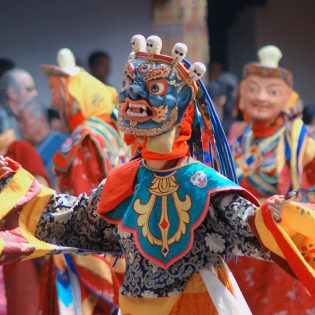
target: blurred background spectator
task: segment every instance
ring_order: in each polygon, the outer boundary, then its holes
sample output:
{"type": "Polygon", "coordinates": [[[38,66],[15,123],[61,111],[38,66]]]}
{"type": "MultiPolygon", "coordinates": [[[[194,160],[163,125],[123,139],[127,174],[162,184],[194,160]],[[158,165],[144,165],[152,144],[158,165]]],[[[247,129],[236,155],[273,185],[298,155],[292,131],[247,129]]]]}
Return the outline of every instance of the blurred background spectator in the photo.
{"type": "Polygon", "coordinates": [[[53,157],[67,138],[67,135],[50,129],[46,114],[46,109],[40,104],[38,100],[34,99],[19,106],[18,118],[21,134],[23,139],[29,141],[33,145],[34,145],[43,162],[50,179],[51,187],[55,187],[55,176],[53,170],[53,157]]]}
{"type": "Polygon", "coordinates": [[[229,72],[224,72],[215,80],[210,81],[206,86],[209,93],[211,97],[217,112],[219,118],[227,134],[234,120],[233,113],[233,108],[236,96],[236,92],[238,87],[238,81],[237,77],[233,74],[229,72]]]}
{"type": "Polygon", "coordinates": [[[111,62],[109,54],[103,51],[96,51],[91,53],[88,59],[88,63],[90,72],[92,75],[102,82],[106,84],[108,84],[108,78],[111,70],[110,63],[111,62]]]}
{"type": "MultiPolygon", "coordinates": [[[[33,315],[37,314],[39,302],[39,286],[40,270],[36,260],[27,261],[14,263],[3,266],[3,274],[2,271],[2,265],[0,269],[0,286],[3,288],[0,291],[0,309],[1,315],[17,315],[22,314],[29,315],[33,315]]],[[[25,141],[16,140],[14,131],[8,127],[5,116],[0,116],[0,154],[7,156],[15,160],[19,163],[37,179],[43,185],[48,186],[49,180],[42,161],[35,149],[31,144],[25,141]]],[[[12,216],[6,219],[6,223],[14,229],[16,226],[15,216],[12,216]]]]}
{"type": "Polygon", "coordinates": [[[26,71],[22,69],[15,68],[4,73],[1,78],[0,83],[0,115],[3,125],[3,130],[9,129],[9,128],[14,130],[16,138],[18,139],[20,138],[20,134],[18,126],[16,119],[18,112],[18,106],[38,96],[34,81],[31,75],[26,71]]]}
{"type": "Polygon", "coordinates": [[[211,60],[208,65],[208,70],[207,68],[208,74],[208,78],[210,82],[214,80],[217,80],[221,74],[225,71],[223,64],[218,60],[211,60]]]}
{"type": "Polygon", "coordinates": [[[49,126],[52,131],[61,132],[59,133],[67,134],[69,133],[69,129],[65,121],[60,115],[57,109],[53,108],[48,108],[47,111],[47,117],[49,126]]]}

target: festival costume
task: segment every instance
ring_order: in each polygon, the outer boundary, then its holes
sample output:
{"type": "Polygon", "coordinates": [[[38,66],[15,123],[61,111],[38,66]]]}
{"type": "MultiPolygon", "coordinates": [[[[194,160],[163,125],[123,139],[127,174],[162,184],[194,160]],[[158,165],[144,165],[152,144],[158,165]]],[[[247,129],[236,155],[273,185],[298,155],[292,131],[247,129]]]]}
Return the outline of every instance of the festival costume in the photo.
{"type": "MultiPolygon", "coordinates": [[[[53,104],[57,104],[63,114],[72,134],[62,145],[53,157],[54,167],[56,174],[57,187],[63,192],[70,193],[77,196],[82,193],[90,194],[92,189],[96,188],[111,168],[126,160],[128,155],[120,135],[115,125],[113,114],[117,93],[115,89],[103,84],[82,69],[75,67],[76,72],[72,74],[59,67],[47,65],[43,65],[42,70],[47,74],[52,92],[53,104]]],[[[96,313],[109,314],[111,309],[117,308],[118,291],[123,276],[124,264],[123,260],[118,261],[116,268],[112,268],[113,260],[95,255],[85,257],[65,255],[65,260],[61,256],[55,260],[57,281],[56,281],[59,303],[59,314],[68,313],[69,309],[78,313],[92,314],[96,313]],[[82,300],[81,304],[75,301],[82,300]],[[112,277],[117,277],[114,281],[112,277]]],[[[43,303],[42,308],[47,310],[50,306],[43,303]]],[[[44,285],[49,293],[49,283],[44,285]]],[[[45,263],[51,265],[50,260],[45,263]]]]}
{"type": "Polygon", "coordinates": [[[71,132],[71,136],[62,146],[60,151],[56,153],[53,159],[55,168],[57,184],[62,191],[77,195],[83,192],[90,193],[107,174],[112,167],[126,161],[126,152],[120,135],[115,125],[113,114],[117,93],[113,87],[106,86],[86,72],[83,69],[77,68],[77,73],[73,75],[67,73],[59,67],[47,65],[42,65],[42,69],[48,77],[53,96],[53,104],[57,103],[59,109],[63,114],[69,127],[71,132]]]}
{"type": "MultiPolygon", "coordinates": [[[[5,314],[12,315],[24,314],[29,315],[33,315],[37,313],[39,303],[40,289],[40,268],[36,261],[26,261],[22,262],[17,262],[4,266],[3,269],[6,299],[7,300],[5,314]]],[[[6,148],[6,156],[7,156],[19,162],[29,172],[35,176],[39,176],[49,182],[49,179],[44,167],[43,163],[35,149],[32,145],[25,141],[19,141],[15,140],[13,129],[8,129],[0,135],[0,141],[2,149],[6,148]]],[[[7,218],[7,225],[9,228],[13,220],[12,218],[7,218]]]]}
{"type": "Polygon", "coordinates": [[[272,258],[300,279],[315,297],[314,265],[311,259],[308,264],[301,254],[301,238],[296,236],[304,233],[306,241],[314,241],[315,214],[313,209],[308,209],[308,215],[303,215],[289,203],[285,205],[283,222],[290,224],[294,215],[299,217],[299,223],[290,227],[274,221],[266,205],[256,209],[258,203],[252,195],[235,183],[234,173],[224,133],[213,110],[213,106],[200,79],[205,68],[199,62],[191,65],[184,59],[186,53],[182,44],[176,44],[171,57],[160,55],[160,39],[152,36],[145,41],[141,35],[132,38],[134,49],[125,68],[125,78],[120,98],[118,126],[126,133],[126,141],[135,142],[139,149],[139,156],[109,172],[108,176],[88,198],[84,193],[78,197],[56,194],[52,189],[39,189],[28,173],[11,160],[0,160],[0,201],[7,196],[12,197],[2,206],[1,215],[6,216],[18,202],[22,208],[20,224],[13,235],[9,230],[2,233],[1,254],[3,264],[13,259],[29,258],[50,253],[71,252],[97,252],[115,255],[126,254],[126,272],[119,299],[121,314],[251,314],[235,281],[224,261],[224,257],[231,255],[243,255],[268,260],[272,258]],[[152,161],[167,161],[163,169],[152,169],[147,162],[152,161]],[[189,155],[201,158],[211,164],[212,168],[201,163],[189,155]],[[143,40],[147,47],[147,52],[143,52],[143,40]],[[18,240],[23,243],[23,252],[19,244],[18,240]],[[14,242],[6,242],[13,237],[14,242]]]}
{"type": "MultiPolygon", "coordinates": [[[[315,184],[315,141],[308,137],[305,126],[300,118],[294,119],[291,130],[287,130],[284,121],[284,117],[280,115],[279,117],[275,117],[273,123],[258,123],[249,121],[245,124],[234,134],[235,140],[232,144],[232,152],[235,160],[236,172],[240,185],[262,200],[276,194],[287,194],[291,189],[306,188],[312,188],[315,184]]],[[[250,307],[254,314],[278,314],[282,312],[289,314],[306,314],[315,312],[315,305],[314,300],[296,280],[288,275],[275,264],[270,264],[260,261],[241,258],[235,263],[231,262],[230,266],[250,307]]],[[[261,63],[252,63],[245,66],[244,71],[244,80],[250,80],[250,76],[255,76],[263,78],[279,79],[285,82],[288,87],[292,87],[292,74],[287,70],[276,66],[272,67],[261,63]]],[[[298,95],[293,90],[288,103],[282,106],[287,109],[297,101],[298,95]]],[[[305,250],[313,251],[314,243],[305,243],[305,250]]],[[[310,200],[314,202],[314,197],[310,194],[310,200]]]]}

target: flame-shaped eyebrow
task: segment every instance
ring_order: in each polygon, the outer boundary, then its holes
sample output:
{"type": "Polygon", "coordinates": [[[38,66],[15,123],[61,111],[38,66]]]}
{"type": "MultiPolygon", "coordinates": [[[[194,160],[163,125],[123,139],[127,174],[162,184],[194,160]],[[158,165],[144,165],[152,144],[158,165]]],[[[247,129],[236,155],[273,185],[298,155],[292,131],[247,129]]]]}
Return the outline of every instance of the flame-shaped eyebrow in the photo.
{"type": "Polygon", "coordinates": [[[156,79],[161,79],[169,76],[169,75],[171,71],[172,70],[170,66],[164,64],[160,64],[162,65],[155,66],[150,69],[147,73],[146,77],[144,79],[145,82],[156,79]]]}

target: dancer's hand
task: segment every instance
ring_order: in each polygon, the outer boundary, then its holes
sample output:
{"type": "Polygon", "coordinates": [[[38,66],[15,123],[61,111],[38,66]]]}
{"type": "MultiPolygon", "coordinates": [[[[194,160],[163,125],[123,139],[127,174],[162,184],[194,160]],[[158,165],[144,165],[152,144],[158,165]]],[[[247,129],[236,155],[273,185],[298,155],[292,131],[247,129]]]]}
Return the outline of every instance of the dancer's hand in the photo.
{"type": "Polygon", "coordinates": [[[279,195],[273,196],[275,197],[270,198],[266,201],[268,210],[270,211],[273,218],[277,223],[281,222],[283,206],[287,201],[285,197],[286,196],[279,195]]]}
{"type": "Polygon", "coordinates": [[[0,156],[0,179],[6,178],[8,175],[16,172],[20,166],[18,163],[8,158],[4,158],[1,154],[0,156]]]}

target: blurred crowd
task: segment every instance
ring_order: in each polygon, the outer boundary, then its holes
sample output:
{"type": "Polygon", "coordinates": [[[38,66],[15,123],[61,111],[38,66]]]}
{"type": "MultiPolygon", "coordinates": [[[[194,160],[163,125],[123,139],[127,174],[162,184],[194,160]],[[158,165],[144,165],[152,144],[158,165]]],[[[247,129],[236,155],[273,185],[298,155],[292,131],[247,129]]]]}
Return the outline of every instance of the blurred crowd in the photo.
{"type": "MultiPolygon", "coordinates": [[[[0,58],[0,154],[10,157],[18,162],[45,186],[49,186],[60,192],[62,187],[56,182],[53,159],[56,153],[60,150],[62,145],[71,135],[69,123],[63,113],[56,108],[55,100],[53,96],[50,104],[43,104],[32,75],[26,70],[16,66],[14,62],[7,58],[0,58]]],[[[38,314],[38,309],[40,302],[40,291],[44,291],[40,281],[43,274],[43,259],[39,260],[20,262],[7,265],[0,269],[0,314],[38,314]]],[[[110,72],[110,56],[105,51],[93,51],[88,58],[89,72],[102,83],[107,83],[110,72]]],[[[99,174],[102,179],[104,174],[99,174]]]]}

